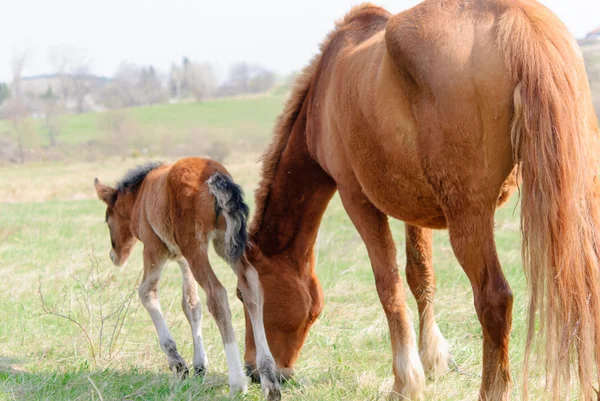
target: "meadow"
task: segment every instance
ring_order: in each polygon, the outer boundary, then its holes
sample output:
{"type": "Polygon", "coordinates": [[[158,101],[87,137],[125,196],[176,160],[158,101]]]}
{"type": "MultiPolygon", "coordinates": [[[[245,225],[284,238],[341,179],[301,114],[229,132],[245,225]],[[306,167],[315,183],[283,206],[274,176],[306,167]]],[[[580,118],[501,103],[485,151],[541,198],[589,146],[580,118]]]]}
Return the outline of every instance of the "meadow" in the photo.
{"type": "MultiPolygon", "coordinates": [[[[146,156],[132,157],[117,156],[88,162],[50,162],[0,166],[0,370],[0,400],[228,400],[226,364],[219,334],[213,319],[203,307],[203,335],[209,361],[209,373],[203,378],[191,377],[182,382],[169,371],[150,318],[138,300],[135,288],[141,269],[141,247],[139,243],[126,267],[113,267],[108,257],[110,242],[104,219],[104,205],[96,199],[92,183],[95,176],[111,184],[130,167],[148,160],[146,156]]],[[[311,330],[296,367],[297,375],[283,387],[283,400],[386,400],[392,385],[391,356],[388,327],[380,305],[365,248],[336,195],[327,210],[319,233],[317,273],[325,294],[325,310],[311,330]]],[[[449,343],[453,362],[444,376],[428,382],[425,400],[476,400],[480,383],[482,334],[474,309],[470,284],[452,252],[446,231],[435,232],[434,259],[437,282],[435,305],[438,324],[449,343]]],[[[243,146],[245,127],[254,126],[265,144],[282,101],[281,94],[262,98],[205,102],[199,105],[166,105],[130,111],[143,126],[183,127],[198,123],[229,130],[236,146],[224,161],[234,178],[243,186],[252,211],[254,204],[253,193],[259,179],[258,152],[243,146]]],[[[514,386],[513,399],[520,399],[527,296],[520,258],[519,213],[516,196],[496,214],[496,240],[500,259],[515,296],[510,352],[514,386]]],[[[180,306],[181,291],[179,269],[175,263],[166,267],[159,288],[162,307],[181,354],[190,363],[192,355],[191,332],[180,306]]],[[[242,304],[235,297],[235,276],[213,253],[211,259],[218,275],[228,290],[237,339],[243,353],[244,323],[242,304]]],[[[74,116],[61,140],[74,143],[93,140],[100,135],[93,121],[102,115],[74,116]]],[[[402,222],[392,221],[400,266],[404,265],[404,228],[402,222]]],[[[544,399],[539,371],[534,365],[530,396],[535,400],[544,399]]],[[[261,400],[260,387],[251,384],[248,394],[237,397],[244,400],[261,400]]],[[[406,285],[406,295],[417,327],[416,305],[406,285]]]]}

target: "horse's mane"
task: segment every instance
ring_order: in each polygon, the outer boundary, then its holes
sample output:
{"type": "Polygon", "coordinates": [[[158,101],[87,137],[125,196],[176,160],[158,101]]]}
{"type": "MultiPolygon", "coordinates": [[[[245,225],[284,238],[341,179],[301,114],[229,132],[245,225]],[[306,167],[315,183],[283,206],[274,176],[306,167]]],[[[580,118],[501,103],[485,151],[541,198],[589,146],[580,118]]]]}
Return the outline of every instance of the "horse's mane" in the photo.
{"type": "Polygon", "coordinates": [[[143,181],[150,172],[164,163],[161,162],[148,162],[148,163],[141,165],[135,167],[126,172],[122,179],[116,184],[116,188],[117,192],[126,192],[124,191],[134,192],[138,190],[143,181]]]}
{"type": "Polygon", "coordinates": [[[319,47],[319,51],[305,68],[295,78],[290,95],[285,104],[283,112],[278,116],[273,131],[273,140],[261,158],[262,163],[261,180],[255,194],[255,202],[256,208],[250,228],[250,235],[256,234],[261,226],[278,165],[291,135],[292,129],[308,96],[311,87],[316,77],[319,65],[322,59],[323,54],[340,29],[360,18],[389,13],[382,8],[369,3],[365,3],[354,7],[340,20],[336,22],[335,28],[329,33],[319,47]]]}

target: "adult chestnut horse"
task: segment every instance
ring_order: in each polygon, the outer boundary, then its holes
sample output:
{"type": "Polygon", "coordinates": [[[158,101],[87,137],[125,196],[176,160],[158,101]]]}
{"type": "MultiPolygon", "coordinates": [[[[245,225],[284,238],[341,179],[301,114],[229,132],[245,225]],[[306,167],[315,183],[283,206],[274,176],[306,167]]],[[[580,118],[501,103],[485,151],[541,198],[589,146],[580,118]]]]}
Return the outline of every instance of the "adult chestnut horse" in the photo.
{"type": "MultiPolygon", "coordinates": [[[[256,195],[256,212],[249,232],[253,246],[247,250],[248,258],[259,272],[265,296],[265,324],[268,341],[282,374],[290,375],[309,329],[323,308],[323,295],[314,270],[314,243],[322,216],[335,190],[368,249],[377,289],[389,325],[393,355],[394,391],[401,399],[419,399],[425,386],[424,368],[438,372],[448,361],[444,342],[433,317],[434,276],[431,261],[431,229],[448,228],[453,249],[473,288],[475,308],[483,330],[483,370],[480,398],[484,400],[508,400],[511,382],[508,351],[513,296],[501,269],[494,241],[494,213],[500,198],[506,198],[517,184],[512,173],[518,163],[522,172],[521,204],[524,264],[531,292],[528,344],[537,335],[536,316],[545,330],[548,382],[552,399],[564,399],[572,371],[578,375],[582,400],[591,400],[600,357],[599,220],[595,194],[597,124],[583,62],[576,43],[563,24],[545,7],[533,0],[429,0],[394,17],[383,9],[366,4],[352,10],[326,39],[319,54],[297,79],[293,92],[275,128],[274,141],[264,157],[263,178],[256,195]],[[407,282],[418,300],[421,326],[420,357],[404,297],[403,286],[396,262],[396,251],[388,223],[388,216],[407,222],[407,282]]],[[[251,326],[248,318],[245,361],[253,369],[255,354],[251,326]]]]}

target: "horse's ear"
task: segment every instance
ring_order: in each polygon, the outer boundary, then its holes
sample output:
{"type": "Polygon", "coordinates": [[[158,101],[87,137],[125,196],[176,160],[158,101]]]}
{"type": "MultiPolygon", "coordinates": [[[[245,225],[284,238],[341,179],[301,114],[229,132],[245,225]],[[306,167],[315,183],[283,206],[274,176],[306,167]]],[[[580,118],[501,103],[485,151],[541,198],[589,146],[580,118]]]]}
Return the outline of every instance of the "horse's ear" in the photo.
{"type": "Polygon", "coordinates": [[[111,206],[114,200],[114,197],[116,190],[108,186],[103,184],[95,177],[94,184],[95,188],[99,199],[106,203],[107,205],[111,206]]]}

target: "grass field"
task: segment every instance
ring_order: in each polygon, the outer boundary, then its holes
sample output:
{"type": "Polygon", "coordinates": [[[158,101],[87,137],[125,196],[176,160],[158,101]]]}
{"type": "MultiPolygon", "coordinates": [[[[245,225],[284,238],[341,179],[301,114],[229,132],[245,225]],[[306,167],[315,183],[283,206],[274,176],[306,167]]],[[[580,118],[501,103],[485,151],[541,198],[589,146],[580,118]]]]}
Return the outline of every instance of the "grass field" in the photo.
{"type": "MultiPolygon", "coordinates": [[[[230,139],[252,135],[254,140],[266,140],[270,133],[270,128],[281,107],[286,94],[278,90],[268,95],[259,95],[252,97],[228,98],[195,102],[171,104],[162,104],[128,109],[118,112],[127,117],[129,125],[133,124],[140,135],[167,134],[175,140],[200,131],[210,132],[220,139],[230,139]]],[[[106,131],[106,126],[109,122],[111,111],[100,113],[87,113],[76,115],[67,115],[60,117],[60,131],[58,137],[60,143],[68,145],[77,145],[92,141],[105,141],[111,139],[106,131]]],[[[32,133],[26,136],[25,141],[28,146],[35,147],[49,146],[49,137],[42,119],[31,119],[32,133]]],[[[7,133],[14,136],[11,125],[6,121],[0,120],[0,134],[7,133]]]]}
{"type": "MultiPolygon", "coordinates": [[[[92,183],[94,176],[112,184],[125,170],[144,160],[115,157],[90,163],[34,163],[0,167],[0,285],[0,400],[190,400],[226,400],[228,391],[224,353],[216,325],[204,307],[203,334],[210,365],[208,376],[180,381],[171,375],[150,319],[134,292],[141,269],[141,245],[137,247],[127,267],[115,268],[108,259],[110,243],[104,220],[104,206],[95,197],[92,183]],[[87,331],[89,340],[73,322],[44,312],[40,296],[40,287],[48,309],[69,315],[87,331]],[[117,323],[116,337],[111,329],[117,323]]],[[[283,400],[384,400],[392,386],[390,343],[387,324],[378,299],[365,247],[335,196],[328,209],[320,229],[317,273],[325,293],[325,309],[310,333],[299,360],[295,380],[284,385],[283,400]]],[[[450,344],[453,364],[445,376],[428,382],[426,400],[476,400],[480,381],[482,333],[474,311],[470,284],[453,256],[446,231],[436,232],[434,258],[438,287],[435,303],[439,326],[450,344]]],[[[276,96],[257,99],[224,100],[220,103],[169,105],[130,110],[142,125],[192,126],[195,121],[233,129],[240,136],[246,124],[260,126],[265,139],[283,98],[276,96]]],[[[515,295],[511,349],[511,363],[514,381],[513,399],[519,399],[525,333],[526,299],[525,281],[520,261],[517,196],[497,213],[496,239],[500,258],[515,295]]],[[[190,363],[192,355],[191,333],[180,306],[179,268],[174,264],[166,269],[160,287],[161,305],[182,355],[190,363]]],[[[229,169],[246,191],[248,202],[253,209],[253,191],[259,179],[258,153],[240,153],[239,149],[224,160],[229,169]]],[[[228,289],[238,341],[243,352],[243,307],[235,297],[235,277],[219,259],[212,257],[217,273],[228,289]]],[[[76,142],[94,137],[94,121],[99,115],[73,116],[63,139],[76,142]]],[[[404,230],[401,222],[392,221],[400,265],[404,265],[404,230]]],[[[534,368],[531,399],[542,400],[539,372],[534,368]]],[[[261,400],[259,387],[253,384],[244,400],[261,400]]],[[[416,304],[406,287],[407,296],[417,326],[416,304]]]]}

